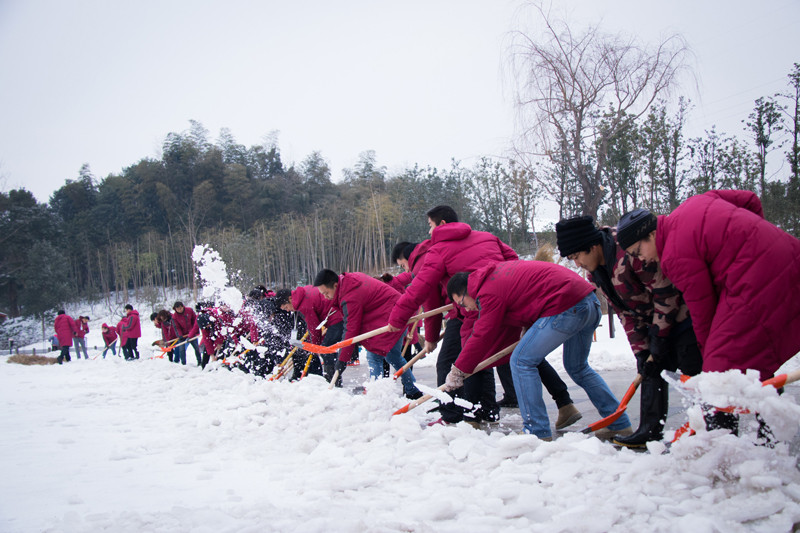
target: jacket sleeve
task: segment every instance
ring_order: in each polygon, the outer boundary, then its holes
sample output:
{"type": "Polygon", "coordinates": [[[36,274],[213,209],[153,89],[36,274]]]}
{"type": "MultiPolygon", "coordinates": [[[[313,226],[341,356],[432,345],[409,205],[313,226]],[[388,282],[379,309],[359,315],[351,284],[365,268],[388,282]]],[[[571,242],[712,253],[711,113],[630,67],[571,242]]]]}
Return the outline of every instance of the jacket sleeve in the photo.
{"type": "MultiPolygon", "coordinates": [[[[341,301],[341,307],[343,315],[344,331],[344,339],[352,338],[358,335],[361,327],[363,309],[357,302],[351,301],[341,301]]],[[[339,361],[347,362],[351,359],[354,348],[352,345],[344,348],[339,351],[339,361]]]]}
{"type": "Polygon", "coordinates": [[[505,309],[498,297],[491,295],[480,296],[480,310],[472,328],[471,333],[464,344],[462,350],[454,364],[458,368],[469,375],[474,372],[476,366],[485,359],[494,354],[489,352],[497,340],[496,333],[504,328],[503,321],[505,309]]]}
{"type": "Polygon", "coordinates": [[[440,282],[444,276],[445,270],[443,259],[436,251],[432,250],[426,254],[425,261],[418,275],[414,277],[412,282],[396,303],[389,318],[389,324],[399,329],[404,329],[409,319],[428,297],[431,293],[438,294],[440,282]]]}
{"type": "Polygon", "coordinates": [[[191,311],[190,320],[189,331],[186,336],[190,338],[195,337],[199,335],[199,324],[197,319],[197,315],[194,311],[190,310],[191,311]]]}

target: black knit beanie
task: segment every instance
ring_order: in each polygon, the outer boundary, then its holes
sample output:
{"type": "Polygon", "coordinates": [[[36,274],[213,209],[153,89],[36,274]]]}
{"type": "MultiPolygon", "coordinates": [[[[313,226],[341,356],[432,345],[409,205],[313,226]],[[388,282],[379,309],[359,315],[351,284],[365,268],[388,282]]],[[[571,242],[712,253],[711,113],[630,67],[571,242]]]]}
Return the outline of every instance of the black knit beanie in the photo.
{"type": "Polygon", "coordinates": [[[556,231],[557,245],[561,256],[566,257],[575,253],[589,250],[594,245],[602,242],[602,235],[595,225],[593,217],[586,215],[562,220],[557,223],[555,227],[556,231]]]}
{"type": "Polygon", "coordinates": [[[646,209],[638,208],[622,215],[617,226],[617,241],[621,248],[626,249],[643,239],[647,238],[649,234],[657,229],[657,217],[646,209]]]}

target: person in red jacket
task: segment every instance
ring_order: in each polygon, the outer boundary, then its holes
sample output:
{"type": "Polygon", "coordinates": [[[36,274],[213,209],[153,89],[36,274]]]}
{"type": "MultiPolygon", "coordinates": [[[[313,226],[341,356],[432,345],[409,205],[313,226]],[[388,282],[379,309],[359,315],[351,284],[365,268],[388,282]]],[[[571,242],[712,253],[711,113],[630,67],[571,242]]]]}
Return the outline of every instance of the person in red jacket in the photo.
{"type": "Polygon", "coordinates": [[[103,340],[105,344],[105,347],[102,353],[103,360],[105,359],[107,351],[110,349],[113,355],[117,355],[115,345],[118,338],[117,332],[115,327],[110,327],[104,322],[101,327],[101,331],[103,340]]]}
{"type": "Polygon", "coordinates": [[[126,314],[120,323],[120,335],[126,340],[122,348],[125,360],[129,360],[139,359],[138,345],[138,340],[141,336],[141,331],[139,315],[138,311],[134,310],[131,304],[126,304],[125,308],[126,314]]]}
{"type": "MultiPolygon", "coordinates": [[[[281,289],[276,294],[276,305],[281,309],[288,312],[300,312],[304,318],[311,343],[324,346],[330,346],[342,340],[344,329],[343,317],[341,311],[333,306],[333,301],[326,298],[321,294],[318,288],[311,285],[307,285],[293,289],[281,289]],[[324,323],[323,327],[319,326],[324,323]]],[[[334,375],[337,356],[333,354],[322,354],[324,364],[323,373],[326,380],[330,381],[334,375]]],[[[341,386],[340,378],[337,382],[337,386],[341,386]]]]}
{"type": "Polygon", "coordinates": [[[73,339],[77,333],[77,326],[73,318],[66,314],[64,310],[59,310],[56,318],[54,322],[54,327],[61,351],[57,359],[58,364],[62,364],[64,360],[71,362],[69,350],[73,343],[73,339]]]}
{"type": "Polygon", "coordinates": [[[80,359],[81,350],[83,351],[85,359],[89,359],[86,345],[85,336],[89,331],[88,322],[90,317],[79,316],[79,318],[75,321],[77,329],[74,339],[76,358],[80,359]]]}
{"type": "MultiPolygon", "coordinates": [[[[328,269],[323,269],[316,276],[313,284],[326,299],[331,300],[334,307],[342,312],[345,339],[352,338],[384,326],[400,295],[397,291],[381,281],[362,273],[344,273],[339,275],[328,269]]],[[[372,377],[378,378],[382,371],[382,357],[398,370],[406,364],[401,355],[405,327],[397,332],[388,332],[366,339],[360,343],[366,349],[372,377]],[[375,363],[380,363],[380,370],[375,374],[375,363]]],[[[415,380],[412,371],[407,371],[402,374],[401,379],[405,395],[412,400],[423,396],[414,384],[415,380]]],[[[344,371],[354,348],[350,346],[339,350],[339,359],[335,366],[341,376],[344,371]]]]}
{"type": "Polygon", "coordinates": [[[202,366],[202,359],[197,338],[200,332],[196,314],[192,308],[186,308],[182,301],[176,301],[173,306],[173,311],[172,318],[175,330],[177,334],[179,346],[176,345],[175,354],[185,366],[186,356],[187,344],[193,347],[197,362],[197,366],[202,366]],[[188,341],[184,344],[180,344],[186,341],[188,341]]]}
{"type": "MultiPolygon", "coordinates": [[[[427,213],[431,239],[421,267],[391,313],[388,324],[394,332],[404,327],[410,317],[424,304],[433,308],[443,305],[447,302],[446,286],[451,276],[458,272],[470,272],[488,264],[518,259],[516,252],[491,233],[472,230],[468,224],[458,222],[458,216],[450,206],[436,206],[427,213]]],[[[461,349],[463,341],[470,333],[477,314],[457,306],[449,315],[437,360],[437,385],[442,385],[461,349]]],[[[499,408],[495,396],[494,372],[487,368],[466,380],[464,391],[453,391],[456,396],[465,396],[467,400],[480,406],[473,416],[476,420],[496,421],[499,417],[499,408]]],[[[564,383],[553,368],[543,371],[543,381],[548,390],[554,397],[565,417],[562,424],[569,420],[576,421],[579,417],[564,383]]],[[[426,346],[432,352],[438,344],[442,321],[441,314],[424,321],[426,346]]],[[[463,409],[452,403],[441,406],[442,422],[453,423],[463,420],[463,409]]],[[[499,337],[510,339],[513,335],[507,332],[498,332],[499,337]]],[[[543,367],[549,367],[549,363],[542,361],[543,367]]]]}
{"type": "MultiPolygon", "coordinates": [[[[447,287],[449,297],[460,306],[479,314],[470,334],[445,381],[447,390],[456,390],[481,361],[496,352],[498,331],[508,326],[528,329],[510,356],[511,369],[525,431],[547,440],[552,438],[549,420],[542,396],[542,387],[538,367],[548,354],[562,345],[564,367],[574,382],[584,389],[601,416],[608,416],[615,411],[619,403],[605,382],[587,363],[594,332],[600,321],[600,304],[591,285],[576,273],[563,266],[543,261],[506,261],[487,265],[470,273],[458,273],[451,278],[447,287]]],[[[624,414],[609,426],[610,434],[632,434],[629,418],[624,414]]]]}
{"type": "MultiPolygon", "coordinates": [[[[688,306],[703,359],[703,372],[756,369],[762,380],[770,378],[781,365],[800,352],[800,241],[765,220],[760,200],[751,191],[717,190],[689,198],[668,215],[656,216],[642,208],[623,215],[618,225],[618,242],[632,255],[647,261],[659,261],[665,276],[681,291],[688,306]]],[[[718,412],[721,418],[729,418],[718,412]]]]}

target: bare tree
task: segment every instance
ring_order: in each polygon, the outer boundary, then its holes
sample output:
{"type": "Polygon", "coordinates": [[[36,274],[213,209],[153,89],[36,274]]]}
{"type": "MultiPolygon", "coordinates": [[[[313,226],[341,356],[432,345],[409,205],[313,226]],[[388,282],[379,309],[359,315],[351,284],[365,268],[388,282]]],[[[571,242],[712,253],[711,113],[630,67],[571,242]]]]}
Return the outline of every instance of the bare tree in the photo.
{"type": "MultiPolygon", "coordinates": [[[[658,97],[667,94],[686,65],[688,49],[683,39],[676,35],[664,39],[654,46],[646,46],[629,37],[602,33],[596,25],[575,32],[565,21],[552,18],[549,6],[536,2],[528,5],[544,26],[542,34],[537,36],[521,31],[513,32],[509,59],[514,83],[521,130],[515,144],[516,159],[523,162],[544,156],[556,164],[564,164],[579,183],[583,214],[596,216],[604,196],[603,169],[607,160],[609,141],[628,120],[638,120],[658,97]]],[[[541,184],[554,197],[559,188],[550,182],[541,184]]]]}

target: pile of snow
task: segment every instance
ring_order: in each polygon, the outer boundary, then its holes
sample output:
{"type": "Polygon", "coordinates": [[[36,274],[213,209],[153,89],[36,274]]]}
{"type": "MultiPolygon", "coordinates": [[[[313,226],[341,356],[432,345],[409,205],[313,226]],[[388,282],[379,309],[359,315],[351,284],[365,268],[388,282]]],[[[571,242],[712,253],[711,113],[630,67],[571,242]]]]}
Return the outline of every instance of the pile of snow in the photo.
{"type": "Polygon", "coordinates": [[[762,386],[758,372],[750,369],[744,374],[735,370],[726,372],[706,373],[693,377],[678,387],[683,390],[692,401],[692,407],[688,410],[690,425],[696,431],[704,431],[703,406],[733,407],[737,413],[758,413],[779,440],[788,440],[795,436],[800,428],[800,406],[779,396],[776,389],[771,386],[762,386]]]}
{"type": "Polygon", "coordinates": [[[680,440],[666,453],[656,445],[644,454],[617,449],[592,437],[574,432],[549,443],[527,435],[486,434],[466,424],[427,427],[432,415],[422,408],[394,417],[390,414],[406,403],[397,382],[387,379],[369,384],[365,395],[352,395],[343,389],[328,390],[326,381],[313,375],[297,383],[270,382],[234,372],[178,366],[161,359],[126,362],[115,358],[43,367],[0,364],[0,420],[4,433],[0,448],[4,466],[0,492],[0,530],[6,532],[53,531],[422,531],[426,532],[501,531],[790,531],[800,520],[800,474],[785,444],[771,449],[716,431],[680,440]]]}

